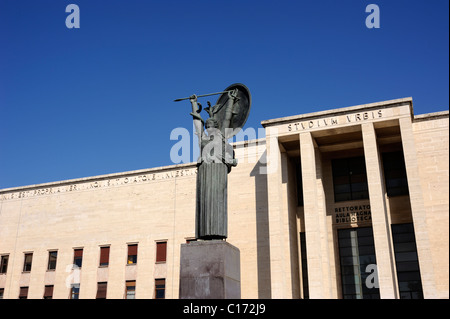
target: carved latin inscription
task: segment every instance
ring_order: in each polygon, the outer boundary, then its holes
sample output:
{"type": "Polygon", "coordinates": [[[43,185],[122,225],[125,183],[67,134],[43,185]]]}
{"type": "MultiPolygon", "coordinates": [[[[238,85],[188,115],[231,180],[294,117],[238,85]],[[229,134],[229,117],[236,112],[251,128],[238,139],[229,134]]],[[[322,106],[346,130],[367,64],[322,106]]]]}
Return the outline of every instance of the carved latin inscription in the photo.
{"type": "Polygon", "coordinates": [[[0,200],[18,199],[36,196],[47,195],[77,191],[94,189],[132,184],[139,184],[165,180],[195,175],[197,172],[197,168],[191,168],[187,169],[182,169],[163,172],[159,172],[144,174],[122,177],[103,179],[95,181],[78,182],[76,183],[59,186],[54,186],[37,188],[30,190],[19,191],[0,194],[0,200]]]}
{"type": "Polygon", "coordinates": [[[352,114],[347,115],[338,117],[334,117],[324,118],[306,121],[293,123],[287,125],[288,131],[292,131],[305,130],[317,128],[324,128],[337,125],[344,124],[377,119],[383,117],[383,113],[381,109],[377,111],[371,111],[352,114]]]}

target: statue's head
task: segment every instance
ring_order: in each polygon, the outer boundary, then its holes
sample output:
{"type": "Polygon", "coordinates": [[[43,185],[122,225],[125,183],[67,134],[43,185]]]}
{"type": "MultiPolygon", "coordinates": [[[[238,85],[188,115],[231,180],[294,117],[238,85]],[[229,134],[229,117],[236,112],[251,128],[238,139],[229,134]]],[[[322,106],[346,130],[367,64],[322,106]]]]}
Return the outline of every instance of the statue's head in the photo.
{"type": "Polygon", "coordinates": [[[206,129],[213,128],[218,128],[218,121],[215,119],[211,117],[212,118],[208,118],[205,123],[205,127],[206,129]]]}

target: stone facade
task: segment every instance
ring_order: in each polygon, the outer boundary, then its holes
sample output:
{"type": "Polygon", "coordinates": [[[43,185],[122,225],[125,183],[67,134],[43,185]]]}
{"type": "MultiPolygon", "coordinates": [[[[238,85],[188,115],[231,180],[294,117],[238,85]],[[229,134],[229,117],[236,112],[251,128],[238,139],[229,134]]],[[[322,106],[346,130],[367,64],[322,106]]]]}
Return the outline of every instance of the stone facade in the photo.
{"type": "MultiPolygon", "coordinates": [[[[407,98],[264,121],[266,139],[235,143],[234,147],[238,164],[228,176],[228,242],[240,249],[241,263],[241,298],[343,298],[343,276],[340,263],[339,230],[370,227],[373,233],[380,298],[401,298],[391,224],[413,223],[423,294],[424,298],[449,298],[449,282],[449,122],[448,111],[414,116],[411,98],[407,98]],[[365,164],[369,198],[338,202],[334,199],[333,160],[362,155],[365,164]],[[387,196],[382,156],[389,151],[403,151],[409,195],[387,196]],[[299,240],[302,232],[306,241],[299,240]]],[[[126,281],[135,281],[135,298],[154,298],[156,294],[155,279],[165,279],[165,298],[178,298],[180,265],[180,246],[194,237],[196,164],[192,163],[0,190],[0,256],[8,261],[5,273],[0,274],[0,290],[5,298],[18,299],[22,287],[28,287],[28,298],[43,299],[46,286],[53,286],[53,298],[70,298],[70,283],[79,283],[79,298],[96,298],[98,282],[107,282],[107,298],[124,298],[126,294],[126,281]],[[74,249],[83,249],[83,260],[79,278],[73,278],[74,249]],[[138,244],[137,263],[127,263],[127,247],[131,244],[138,244]],[[104,246],[110,246],[109,266],[100,266],[100,249],[104,246]],[[167,242],[164,261],[157,261],[157,242],[167,242]],[[57,250],[56,268],[48,270],[49,252],[57,250]],[[24,255],[33,253],[31,271],[24,271],[24,255]]]]}

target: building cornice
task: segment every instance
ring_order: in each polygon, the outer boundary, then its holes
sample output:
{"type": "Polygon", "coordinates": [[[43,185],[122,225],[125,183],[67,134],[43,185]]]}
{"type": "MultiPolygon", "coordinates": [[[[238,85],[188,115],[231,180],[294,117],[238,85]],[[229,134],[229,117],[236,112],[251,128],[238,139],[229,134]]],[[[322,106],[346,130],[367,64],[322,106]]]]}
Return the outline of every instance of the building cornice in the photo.
{"type": "Polygon", "coordinates": [[[357,112],[369,111],[375,109],[381,109],[400,106],[409,105],[410,107],[411,114],[413,114],[412,101],[412,97],[403,98],[385,101],[340,108],[323,111],[316,112],[297,115],[262,121],[261,124],[264,127],[298,121],[304,121],[312,119],[315,119],[332,116],[337,116],[357,112]]]}

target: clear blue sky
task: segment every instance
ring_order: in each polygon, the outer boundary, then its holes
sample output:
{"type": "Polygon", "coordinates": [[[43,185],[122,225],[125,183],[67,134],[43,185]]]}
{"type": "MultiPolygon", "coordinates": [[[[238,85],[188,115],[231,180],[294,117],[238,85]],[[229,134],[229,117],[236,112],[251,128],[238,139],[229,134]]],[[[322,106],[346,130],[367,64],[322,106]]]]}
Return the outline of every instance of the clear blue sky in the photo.
{"type": "Polygon", "coordinates": [[[252,111],[245,127],[259,128],[261,120],[411,96],[416,114],[449,110],[449,0],[410,1],[346,0],[289,1],[245,0],[211,1],[201,0],[69,0],[0,0],[0,189],[160,166],[171,165],[170,149],[176,142],[170,140],[170,132],[177,127],[192,129],[189,103],[173,103],[173,99],[191,95],[219,91],[236,82],[246,83],[252,94],[252,111]],[[381,29],[369,29],[365,27],[366,6],[371,3],[379,5],[381,29]],[[72,2],[80,7],[80,29],[68,29],[65,24],[66,16],[65,8],[72,2]]]}

